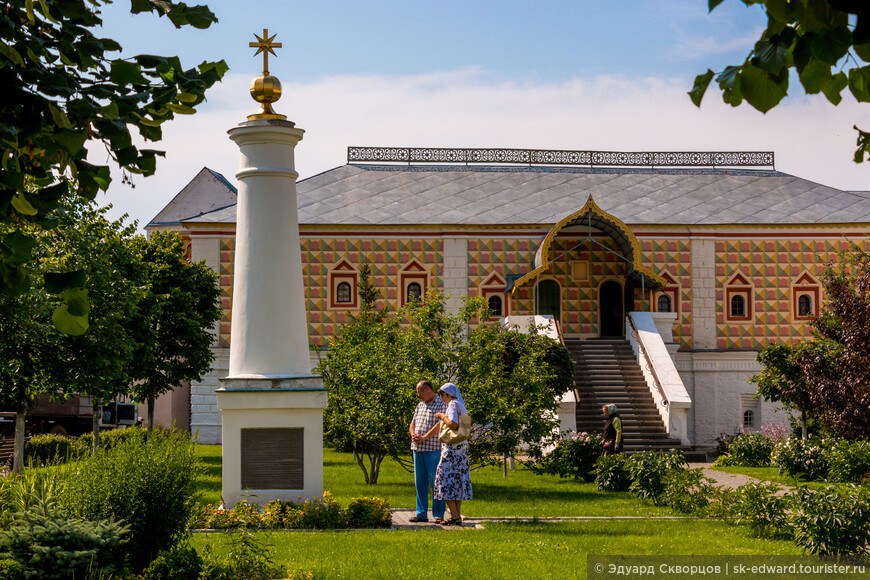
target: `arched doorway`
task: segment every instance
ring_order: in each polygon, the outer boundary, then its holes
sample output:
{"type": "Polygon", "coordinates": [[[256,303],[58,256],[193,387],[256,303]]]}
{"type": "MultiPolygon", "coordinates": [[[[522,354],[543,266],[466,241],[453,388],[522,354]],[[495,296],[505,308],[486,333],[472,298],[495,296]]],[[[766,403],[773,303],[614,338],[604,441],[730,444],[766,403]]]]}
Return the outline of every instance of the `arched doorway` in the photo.
{"type": "Polygon", "coordinates": [[[551,280],[541,280],[536,287],[536,292],[537,298],[536,303],[536,314],[543,315],[553,315],[556,321],[560,321],[561,301],[561,289],[557,281],[551,280]]]}
{"type": "Polygon", "coordinates": [[[623,290],[621,285],[618,282],[610,280],[603,283],[599,289],[599,307],[600,337],[620,337],[624,336],[624,309],[623,290]]]}

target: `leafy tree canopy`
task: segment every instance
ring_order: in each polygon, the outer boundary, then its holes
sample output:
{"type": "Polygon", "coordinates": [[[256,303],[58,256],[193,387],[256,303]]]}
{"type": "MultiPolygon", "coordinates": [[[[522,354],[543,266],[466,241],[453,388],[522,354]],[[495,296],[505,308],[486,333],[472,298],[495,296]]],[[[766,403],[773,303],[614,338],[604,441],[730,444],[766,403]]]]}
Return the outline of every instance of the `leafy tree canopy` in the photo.
{"type": "MultiPolygon", "coordinates": [[[[119,42],[93,34],[102,25],[99,8],[112,0],[9,0],[0,7],[0,85],[3,89],[0,99],[0,222],[11,225],[0,239],[0,292],[17,295],[29,287],[35,237],[33,228],[52,228],[57,224],[53,212],[69,193],[90,200],[110,185],[110,168],[92,160],[109,157],[125,174],[153,175],[159,150],[138,147],[133,140],[160,141],[162,124],[178,114],[193,114],[209,88],[228,70],[225,62],[205,62],[193,68],[185,68],[177,57],[141,55],[123,59],[116,55],[121,49],[119,42]]],[[[166,17],[173,25],[206,28],[217,19],[205,6],[190,6],[165,0],[131,0],[131,13],[153,12],[166,17]]],[[[87,305],[86,295],[63,295],[66,308],[55,311],[55,320],[65,332],[74,333],[81,324],[81,312],[87,305]]],[[[81,279],[67,272],[67,276],[44,281],[58,291],[79,286],[81,279]]]]}
{"type": "MultiPolygon", "coordinates": [[[[764,114],[780,103],[789,91],[790,71],[794,71],[807,94],[823,94],[835,106],[842,100],[842,91],[847,88],[858,102],[870,102],[870,64],[870,26],[870,3],[863,0],[742,0],[747,6],[760,5],[767,15],[768,25],[743,63],[726,67],[716,74],[710,68],[704,74],[697,76],[689,95],[694,104],[699,107],[710,83],[715,79],[722,93],[724,102],[736,107],[745,101],[764,114]]],[[[856,127],[858,137],[854,160],[860,164],[870,153],[870,134],[856,127]]],[[[715,9],[724,0],[708,0],[709,10],[715,9]]]]}

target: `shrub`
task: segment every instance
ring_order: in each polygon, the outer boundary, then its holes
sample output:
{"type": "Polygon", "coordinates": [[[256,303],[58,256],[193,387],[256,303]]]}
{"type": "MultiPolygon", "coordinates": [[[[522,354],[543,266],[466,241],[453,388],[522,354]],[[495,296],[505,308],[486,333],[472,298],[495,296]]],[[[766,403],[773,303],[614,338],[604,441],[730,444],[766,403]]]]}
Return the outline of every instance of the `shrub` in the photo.
{"type": "Polygon", "coordinates": [[[775,445],[773,459],[780,472],[798,478],[809,480],[825,479],[828,471],[828,461],[823,446],[829,445],[826,441],[821,439],[811,437],[805,440],[797,438],[791,438],[782,443],[775,445]]]}
{"type": "Polygon", "coordinates": [[[812,554],[825,555],[852,555],[865,553],[870,539],[870,500],[867,489],[851,485],[825,486],[820,490],[810,491],[803,485],[795,491],[795,511],[791,517],[791,522],[794,527],[794,538],[796,544],[812,554]]]}
{"type": "Polygon", "coordinates": [[[335,529],[347,527],[346,521],[344,513],[339,504],[333,498],[332,493],[328,492],[324,492],[323,499],[317,498],[306,500],[302,506],[301,521],[301,528],[308,529],[335,529]]]}
{"type": "Polygon", "coordinates": [[[69,514],[82,518],[96,520],[112,517],[124,519],[131,526],[130,561],[135,570],[142,570],[162,550],[167,550],[183,536],[191,517],[198,465],[193,443],[189,434],[155,430],[147,443],[142,438],[132,437],[120,442],[110,450],[72,464],[64,473],[67,479],[67,489],[63,501],[69,514]]]}
{"type": "Polygon", "coordinates": [[[267,543],[266,538],[245,530],[230,533],[230,548],[226,559],[220,560],[211,549],[211,545],[206,545],[202,576],[203,580],[266,580],[283,577],[285,571],[283,567],[274,563],[273,558],[273,547],[267,543]]]}
{"type": "Polygon", "coordinates": [[[384,500],[377,498],[372,498],[365,497],[361,498],[352,498],[346,510],[347,522],[348,527],[357,528],[384,528],[392,526],[392,518],[388,503],[384,500]]]}
{"type": "Polygon", "coordinates": [[[25,441],[25,463],[36,465],[50,465],[75,460],[87,454],[88,448],[80,439],[58,434],[38,434],[25,441]]]}
{"type": "Polygon", "coordinates": [[[596,461],[595,478],[595,482],[600,490],[616,492],[628,491],[631,483],[631,477],[628,465],[629,465],[628,457],[623,453],[608,455],[603,455],[596,461]]]}
{"type": "Polygon", "coordinates": [[[764,467],[770,464],[771,456],[773,449],[773,443],[766,435],[759,433],[743,433],[734,438],[730,443],[728,454],[733,462],[732,465],[736,465],[750,467],[764,467]]]}
{"type": "Polygon", "coordinates": [[[720,518],[727,523],[734,523],[737,516],[735,512],[735,506],[738,499],[737,491],[728,488],[712,486],[709,493],[708,498],[709,502],[702,512],[704,516],[720,518]]]}
{"type": "Polygon", "coordinates": [[[750,534],[756,537],[765,537],[772,538],[788,536],[787,513],[789,501],[784,497],[777,495],[779,489],[775,484],[760,482],[752,482],[737,488],[733,510],[738,523],[748,523],[750,528],[750,534]]]}
{"type": "Polygon", "coordinates": [[[6,558],[7,559],[0,559],[0,578],[7,580],[23,580],[25,577],[25,573],[26,569],[24,565],[15,560],[6,558]]]}
{"type": "Polygon", "coordinates": [[[203,570],[203,561],[194,548],[187,544],[179,544],[166,551],[161,551],[144,572],[142,580],[199,580],[203,570]]]}
{"type": "Polygon", "coordinates": [[[629,461],[629,470],[632,481],[629,489],[640,499],[650,501],[655,505],[660,505],[666,486],[665,477],[673,469],[685,469],[686,462],[682,452],[678,450],[668,454],[663,454],[657,451],[645,451],[633,454],[629,461]]]}
{"type": "Polygon", "coordinates": [[[589,482],[593,481],[595,477],[595,462],[603,453],[601,436],[597,434],[589,434],[584,432],[572,435],[567,435],[558,440],[555,448],[549,453],[540,458],[529,467],[537,474],[545,473],[565,478],[571,477],[589,482]]]}
{"type": "Polygon", "coordinates": [[[712,489],[712,482],[704,476],[702,469],[691,469],[678,468],[667,471],[664,480],[665,486],[661,502],[682,513],[699,513],[710,503],[708,497],[712,489]]]}
{"type": "Polygon", "coordinates": [[[847,441],[843,440],[836,443],[828,455],[829,465],[829,479],[833,481],[859,483],[870,480],[870,441],[847,441]]]}
{"type": "Polygon", "coordinates": [[[32,481],[33,487],[22,496],[23,509],[15,513],[12,525],[6,531],[0,531],[0,559],[16,561],[18,565],[4,564],[6,568],[23,578],[38,578],[42,580],[59,580],[89,573],[111,573],[120,569],[124,556],[123,546],[126,542],[129,528],[112,519],[93,521],[67,517],[61,513],[52,494],[52,486],[44,481],[32,481]]]}

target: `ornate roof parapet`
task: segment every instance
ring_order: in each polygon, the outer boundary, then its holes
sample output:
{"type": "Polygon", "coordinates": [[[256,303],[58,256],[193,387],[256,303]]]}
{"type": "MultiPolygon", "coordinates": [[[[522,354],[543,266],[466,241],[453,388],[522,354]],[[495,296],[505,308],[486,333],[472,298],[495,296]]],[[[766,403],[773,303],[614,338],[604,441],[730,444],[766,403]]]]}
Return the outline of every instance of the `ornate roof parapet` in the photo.
{"type": "Polygon", "coordinates": [[[774,168],[774,152],[632,152],[586,151],[486,148],[406,148],[384,147],[353,147],[348,147],[347,163],[406,163],[497,164],[607,166],[638,167],[753,167],[774,168]]]}

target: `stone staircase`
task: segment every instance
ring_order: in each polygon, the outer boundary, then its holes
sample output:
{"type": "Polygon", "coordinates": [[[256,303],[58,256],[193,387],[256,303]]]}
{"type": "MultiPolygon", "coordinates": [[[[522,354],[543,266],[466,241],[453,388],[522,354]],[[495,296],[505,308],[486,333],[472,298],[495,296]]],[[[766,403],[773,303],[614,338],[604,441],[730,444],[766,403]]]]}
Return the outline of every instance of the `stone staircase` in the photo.
{"type": "Polygon", "coordinates": [[[600,408],[606,404],[616,404],[623,422],[623,440],[625,451],[681,449],[688,451],[679,441],[668,437],[663,421],[656,408],[640,367],[627,340],[622,339],[608,340],[603,339],[577,340],[566,339],[565,343],[575,363],[574,377],[577,387],[576,419],[578,432],[601,432],[605,421],[600,408]]]}

